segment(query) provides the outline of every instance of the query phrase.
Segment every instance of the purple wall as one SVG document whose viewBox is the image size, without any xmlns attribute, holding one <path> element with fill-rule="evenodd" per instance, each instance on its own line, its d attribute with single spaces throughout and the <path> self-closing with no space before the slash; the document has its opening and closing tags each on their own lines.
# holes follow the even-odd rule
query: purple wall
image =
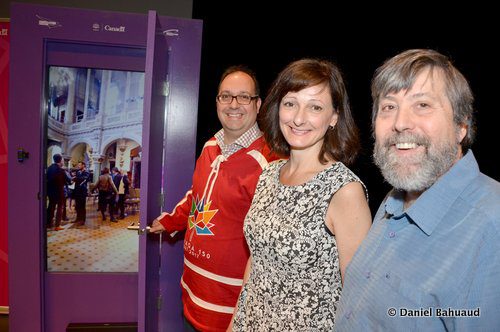
<svg viewBox="0 0 500 332">
<path fill-rule="evenodd" d="M 45 69 L 47 63 L 74 65 L 83 60 L 87 66 L 100 63 L 111 69 L 147 68 L 144 58 L 149 18 L 145 15 L 83 10 L 13 3 L 12 9 L 10 105 L 9 112 L 9 152 L 21 147 L 30 153 L 29 159 L 19 164 L 14 153 L 9 154 L 9 261 L 10 326 L 13 331 L 63 331 L 69 322 L 116 322 L 139 321 L 140 330 L 147 330 L 159 324 L 166 328 L 179 326 L 181 317 L 179 280 L 182 266 L 182 242 L 162 249 L 162 266 L 170 272 L 162 274 L 163 308 L 158 314 L 154 300 L 160 286 L 158 275 L 158 243 L 154 237 L 141 236 L 140 241 L 140 270 L 138 274 L 58 274 L 45 272 L 44 255 L 43 201 L 37 198 L 43 194 L 44 175 L 41 171 L 44 159 L 43 129 L 45 120 L 41 106 Z M 166 208 L 170 209 L 190 185 L 194 163 L 201 38 L 201 21 L 161 17 L 158 23 L 161 29 L 179 29 L 179 36 L 163 36 L 168 48 L 168 59 L 162 59 L 168 64 L 171 92 L 167 102 L 166 149 L 166 161 L 162 167 L 161 155 L 163 128 L 150 120 L 164 118 L 156 113 L 145 115 L 143 133 L 143 158 L 149 172 L 143 172 L 143 183 L 149 184 L 141 193 L 141 224 L 145 224 L 157 215 L 159 208 L 155 202 L 161 183 L 161 174 L 165 173 Z M 124 32 L 109 32 L 102 29 L 106 25 L 126 28 Z M 51 48 L 45 53 L 46 41 L 50 41 Z M 148 319 L 155 317 L 157 321 L 149 323 Z M 116 48 L 106 49 L 111 45 Z"/>
</svg>

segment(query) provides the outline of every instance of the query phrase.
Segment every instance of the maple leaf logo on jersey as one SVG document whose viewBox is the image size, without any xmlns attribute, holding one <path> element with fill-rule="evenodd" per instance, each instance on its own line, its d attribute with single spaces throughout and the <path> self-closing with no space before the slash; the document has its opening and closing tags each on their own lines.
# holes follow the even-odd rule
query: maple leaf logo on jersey
<svg viewBox="0 0 500 332">
<path fill-rule="evenodd" d="M 189 229 L 195 228 L 196 234 L 199 235 L 215 235 L 210 229 L 215 225 L 209 222 L 218 211 L 218 209 L 210 210 L 211 201 L 205 204 L 204 199 L 193 199 L 191 208 L 190 213 L 188 217 L 188 225 Z"/>
</svg>

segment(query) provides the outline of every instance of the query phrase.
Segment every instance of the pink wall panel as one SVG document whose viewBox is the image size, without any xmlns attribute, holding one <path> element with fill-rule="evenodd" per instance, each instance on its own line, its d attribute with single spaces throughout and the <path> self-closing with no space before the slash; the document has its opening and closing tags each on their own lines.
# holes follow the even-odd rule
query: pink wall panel
<svg viewBox="0 0 500 332">
<path fill-rule="evenodd" d="M 10 22 L 0 20 L 0 306 L 8 306 L 8 268 L 7 233 L 8 229 L 7 206 L 7 151 L 8 147 L 7 134 L 8 134 L 7 127 L 8 113 L 7 109 L 8 103 L 9 58 L 10 30 Z"/>
</svg>

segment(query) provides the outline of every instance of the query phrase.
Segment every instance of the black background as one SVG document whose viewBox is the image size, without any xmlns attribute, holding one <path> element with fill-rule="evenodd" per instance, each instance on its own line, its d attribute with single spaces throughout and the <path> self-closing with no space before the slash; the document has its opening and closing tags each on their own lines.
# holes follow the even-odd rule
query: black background
<svg viewBox="0 0 500 332">
<path fill-rule="evenodd" d="M 215 97 L 220 76 L 227 66 L 235 64 L 248 64 L 256 71 L 261 85 L 261 96 L 265 97 L 267 90 L 278 73 L 290 62 L 303 57 L 318 57 L 334 61 L 344 73 L 354 116 L 361 133 L 363 149 L 353 169 L 368 187 L 372 212 L 377 208 L 390 187 L 384 182 L 371 158 L 372 144 L 370 119 L 371 111 L 370 83 L 374 70 L 386 59 L 408 48 L 433 48 L 450 57 L 456 66 L 468 79 L 476 99 L 475 105 L 478 131 L 473 150 L 483 173 L 500 181 L 500 168 L 495 160 L 498 156 L 498 128 L 499 65 L 500 17 L 492 4 L 486 5 L 479 1 L 458 2 L 402 1 L 397 2 L 296 0 L 292 1 L 255 0 L 251 1 L 165 0 L 124 1 L 120 0 L 88 0 L 84 2 L 77 0 L 16 0 L 18 1 L 63 6 L 146 13 L 148 9 L 156 10 L 160 15 L 188 17 L 192 7 L 192 18 L 203 20 L 203 33 L 197 139 L 197 156 L 205 141 L 221 128 L 216 114 Z M 0 16 L 9 17 L 8 6 L 11 0 L 0 3 Z"/>
<path fill-rule="evenodd" d="M 191 1 L 193 5 L 193 18 L 203 20 L 203 40 L 200 85 L 197 150 L 198 155 L 204 142 L 220 128 L 215 109 L 215 96 L 220 75 L 227 66 L 244 62 L 254 68 L 258 75 L 263 97 L 275 76 L 289 62 L 304 57 L 322 57 L 336 62 L 344 72 L 353 112 L 362 135 L 363 151 L 353 169 L 368 187 L 372 212 L 377 208 L 389 188 L 371 161 L 372 142 L 370 124 L 371 105 L 370 92 L 370 80 L 375 69 L 386 59 L 407 48 L 433 48 L 451 57 L 456 66 L 468 79 L 476 98 L 478 133 L 473 149 L 482 172 L 500 181 L 500 168 L 498 164 L 498 135 L 499 57 L 498 53 L 500 32 L 498 10 L 493 10 L 494 1 L 489 1 L 490 5 L 485 5 L 480 1 L 456 1 L 448 4 L 436 1 L 401 1 L 392 3 L 383 1 L 353 1 L 349 2 L 300 0 L 274 1 L 148 0 L 16 0 L 22 2 L 119 11 L 141 12 L 146 13 L 147 9 L 157 10 L 160 15 L 189 17 Z M 9 17 L 9 6 L 12 0 L 0 0 L 0 17 Z"/>
<path fill-rule="evenodd" d="M 360 129 L 363 149 L 356 163 L 352 168 L 367 186 L 370 198 L 370 205 L 373 214 L 390 187 L 383 180 L 372 160 L 371 115 L 370 83 L 374 71 L 386 59 L 408 48 L 432 48 L 450 57 L 455 65 L 468 79 L 476 99 L 475 103 L 477 126 L 476 142 L 472 148 L 482 172 L 500 181 L 500 168 L 494 160 L 497 156 L 497 97 L 500 93 L 498 86 L 498 56 L 494 50 L 498 47 L 499 35 L 498 18 L 493 18 L 493 9 L 470 3 L 465 7 L 454 5 L 438 7 L 433 3 L 400 2 L 395 5 L 386 4 L 378 6 L 359 3 L 344 3 L 307 1 L 298 4 L 272 2 L 272 6 L 280 9 L 270 9 L 271 2 L 256 1 L 239 4 L 223 1 L 193 1 L 193 18 L 203 20 L 203 35 L 197 145 L 198 155 L 203 145 L 221 126 L 216 116 L 215 97 L 220 76 L 227 66 L 240 63 L 247 64 L 256 71 L 261 87 L 261 96 L 265 96 L 270 85 L 280 70 L 290 62 L 303 57 L 316 57 L 334 61 L 343 72 L 356 122 Z"/>
</svg>

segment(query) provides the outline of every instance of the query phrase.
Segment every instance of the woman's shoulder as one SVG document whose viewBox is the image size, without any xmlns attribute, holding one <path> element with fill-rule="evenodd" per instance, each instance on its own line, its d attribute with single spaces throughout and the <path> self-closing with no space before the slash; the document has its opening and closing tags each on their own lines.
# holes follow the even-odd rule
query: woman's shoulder
<svg viewBox="0 0 500 332">
<path fill-rule="evenodd" d="M 334 163 L 328 169 L 329 173 L 334 174 L 332 175 L 338 174 L 336 175 L 341 174 L 354 179 L 359 180 L 359 177 L 348 167 L 342 162 L 339 161 Z"/>
<path fill-rule="evenodd" d="M 336 179 L 339 183 L 341 187 L 352 182 L 356 182 L 360 184 L 364 191 L 367 198 L 368 198 L 368 193 L 367 189 L 365 185 L 361 180 L 351 169 L 341 162 L 335 162 L 329 169 L 329 178 Z"/>
</svg>

